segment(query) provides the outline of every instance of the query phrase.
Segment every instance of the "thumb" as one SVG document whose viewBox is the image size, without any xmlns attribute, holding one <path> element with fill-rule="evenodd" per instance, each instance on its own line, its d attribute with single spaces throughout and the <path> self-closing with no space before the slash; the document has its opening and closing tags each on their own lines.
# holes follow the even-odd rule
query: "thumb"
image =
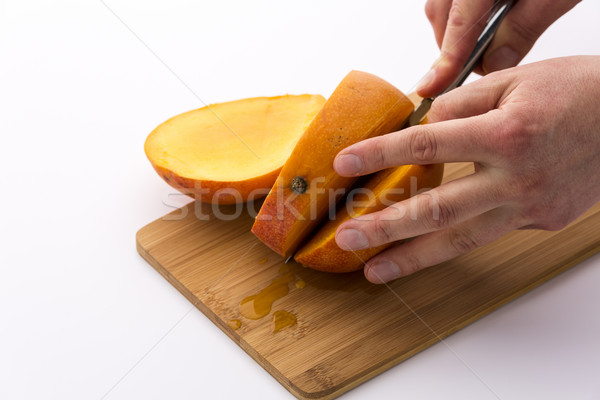
<svg viewBox="0 0 600 400">
<path fill-rule="evenodd" d="M 582 0 L 519 0 L 507 15 L 498 30 L 483 58 L 482 67 L 484 74 L 515 66 L 524 58 L 539 37 L 551 24 Z"/>
</svg>

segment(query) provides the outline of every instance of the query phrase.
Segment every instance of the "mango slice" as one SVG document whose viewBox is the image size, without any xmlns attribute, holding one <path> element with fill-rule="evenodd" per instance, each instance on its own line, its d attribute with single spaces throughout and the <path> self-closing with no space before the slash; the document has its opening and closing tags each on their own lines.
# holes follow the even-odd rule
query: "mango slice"
<svg viewBox="0 0 600 400">
<path fill-rule="evenodd" d="M 415 195 L 422 190 L 436 187 L 441 183 L 443 172 L 443 164 L 422 166 L 418 165 L 408 165 L 380 171 L 370 176 L 361 189 L 355 189 L 357 194 L 348 199 L 345 205 L 339 207 L 334 219 L 328 220 L 295 255 L 294 259 L 305 266 L 318 270 L 329 272 L 349 272 L 361 269 L 363 265 L 367 260 L 391 246 L 391 244 L 355 251 L 345 251 L 338 247 L 335 241 L 335 234 L 337 229 L 341 224 L 349 219 L 379 211 L 386 207 Z"/>
</svg>

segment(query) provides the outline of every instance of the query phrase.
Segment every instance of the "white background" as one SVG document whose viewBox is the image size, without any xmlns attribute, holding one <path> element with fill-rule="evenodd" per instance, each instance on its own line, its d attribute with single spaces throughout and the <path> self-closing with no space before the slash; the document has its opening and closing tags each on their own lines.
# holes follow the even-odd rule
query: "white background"
<svg viewBox="0 0 600 400">
<path fill-rule="evenodd" d="M 0 1 L 0 349 L 0 399 L 292 399 L 284 389 L 137 255 L 134 243 L 135 231 L 185 202 L 154 174 L 143 152 L 143 141 L 154 127 L 171 116 L 203 105 L 193 92 L 206 104 L 246 97 L 290 93 L 321 93 L 328 96 L 341 78 L 352 68 L 379 74 L 408 93 L 437 56 L 437 48 L 423 12 L 424 1 L 299 1 L 106 1 L 135 35 L 100 1 Z M 344 395 L 342 399 L 596 399 L 600 397 L 600 312 L 600 256 L 596 256 L 454 335 L 405 362 Z M 585 0 L 544 35 L 526 61 L 576 54 L 600 54 L 600 1 Z M 144 43 L 169 67 L 163 65 Z"/>
</svg>

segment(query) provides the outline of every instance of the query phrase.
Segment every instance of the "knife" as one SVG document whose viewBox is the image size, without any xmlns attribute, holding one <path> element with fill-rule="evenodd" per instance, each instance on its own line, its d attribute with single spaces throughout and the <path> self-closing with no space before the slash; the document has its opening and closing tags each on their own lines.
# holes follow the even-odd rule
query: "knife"
<svg viewBox="0 0 600 400">
<path fill-rule="evenodd" d="M 479 63 L 485 51 L 488 47 L 502 21 L 517 0 L 497 0 L 494 4 L 491 14 L 483 31 L 478 39 L 475 47 L 456 79 L 445 89 L 437 95 L 433 97 L 423 99 L 419 105 L 410 116 L 405 126 L 406 127 L 417 125 L 421 122 L 428 112 L 435 98 L 452 90 L 462 85 L 466 79 Z"/>
</svg>

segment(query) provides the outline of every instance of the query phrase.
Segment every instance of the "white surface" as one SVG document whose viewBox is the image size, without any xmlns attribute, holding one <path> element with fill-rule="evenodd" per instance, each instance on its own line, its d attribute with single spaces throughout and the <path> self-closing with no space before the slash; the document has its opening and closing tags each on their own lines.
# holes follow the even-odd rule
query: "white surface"
<svg viewBox="0 0 600 400">
<path fill-rule="evenodd" d="M 0 399 L 281 399 L 293 397 L 140 258 L 134 249 L 135 231 L 184 202 L 153 172 L 143 153 L 144 138 L 157 124 L 174 115 L 203 105 L 100 1 L 0 1 L 0 130 L 1 140 L 0 211 Z M 210 103 L 252 96 L 313 92 L 328 95 L 350 68 L 374 72 L 408 92 L 438 54 L 420 1 L 325 2 L 237 1 L 107 1 L 108 5 L 204 102 Z M 345 395 L 342 399 L 495 399 L 490 386 L 500 399 L 596 399 L 600 397 L 600 313 L 600 256 L 595 257 L 458 333 L 418 355 Z M 572 54 L 600 54 L 599 1 L 586 0 L 547 32 L 527 61 Z"/>
</svg>

